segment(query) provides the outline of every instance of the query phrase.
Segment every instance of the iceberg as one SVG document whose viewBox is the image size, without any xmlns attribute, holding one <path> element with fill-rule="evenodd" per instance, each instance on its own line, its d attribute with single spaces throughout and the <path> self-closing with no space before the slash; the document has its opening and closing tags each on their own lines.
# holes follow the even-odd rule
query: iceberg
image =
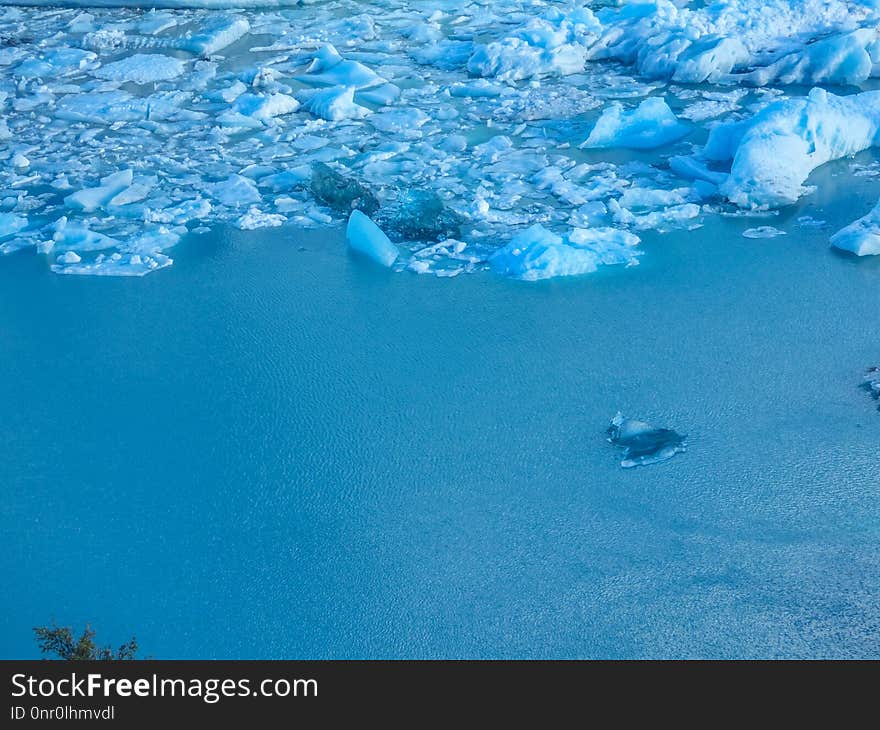
<svg viewBox="0 0 880 730">
<path fill-rule="evenodd" d="M 838 249 L 850 252 L 858 256 L 875 255 L 880 255 L 880 202 L 869 213 L 838 231 L 830 239 L 830 243 Z"/>
<path fill-rule="evenodd" d="M 681 123 L 663 99 L 659 97 L 649 97 L 640 103 L 636 109 L 625 111 L 621 103 L 615 102 L 605 109 L 594 126 L 588 138 L 581 146 L 585 148 L 609 148 L 616 147 L 632 149 L 652 149 L 674 142 L 688 134 L 689 128 Z"/>
<path fill-rule="evenodd" d="M 607 432 L 609 442 L 623 449 L 623 458 L 620 463 L 621 467 L 626 468 L 663 462 L 686 450 L 686 437 L 669 428 L 660 428 L 646 422 L 625 417 L 619 411 L 612 420 Z"/>
<path fill-rule="evenodd" d="M 773 208 L 791 204 L 808 191 L 803 184 L 815 168 L 829 161 L 851 155 L 875 145 L 880 141 L 880 91 L 868 91 L 845 97 L 835 96 L 820 88 L 813 88 L 807 96 L 772 103 L 749 119 L 720 125 L 712 129 L 702 154 L 708 160 L 721 161 L 732 160 L 730 175 L 719 187 L 719 192 L 731 202 L 743 208 Z"/>
<path fill-rule="evenodd" d="M 638 253 L 630 250 L 641 241 L 638 237 L 626 231 L 611 228 L 575 229 L 566 238 L 553 233 L 538 223 L 514 236 L 507 245 L 496 251 L 489 259 L 490 266 L 495 272 L 505 276 L 526 281 L 534 281 L 556 277 L 580 275 L 596 271 L 601 264 L 635 264 Z"/>
<path fill-rule="evenodd" d="M 351 212 L 346 231 L 347 241 L 351 249 L 385 267 L 389 267 L 399 258 L 399 251 L 382 230 L 364 213 L 356 209 Z"/>
</svg>

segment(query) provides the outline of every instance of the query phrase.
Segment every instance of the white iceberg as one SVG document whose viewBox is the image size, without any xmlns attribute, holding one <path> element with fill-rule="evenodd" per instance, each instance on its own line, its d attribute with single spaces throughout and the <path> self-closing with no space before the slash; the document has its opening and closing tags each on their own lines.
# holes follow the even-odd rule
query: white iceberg
<svg viewBox="0 0 880 730">
<path fill-rule="evenodd" d="M 815 168 L 829 161 L 851 155 L 875 145 L 880 141 L 880 91 L 870 91 L 843 97 L 833 95 L 822 89 L 814 88 L 807 97 L 788 99 L 770 104 L 750 119 L 720 125 L 712 129 L 703 153 L 705 158 L 716 161 L 732 160 L 730 175 L 719 187 L 719 192 L 730 201 L 743 208 L 774 208 L 793 203 L 808 190 L 802 185 Z"/>
</svg>

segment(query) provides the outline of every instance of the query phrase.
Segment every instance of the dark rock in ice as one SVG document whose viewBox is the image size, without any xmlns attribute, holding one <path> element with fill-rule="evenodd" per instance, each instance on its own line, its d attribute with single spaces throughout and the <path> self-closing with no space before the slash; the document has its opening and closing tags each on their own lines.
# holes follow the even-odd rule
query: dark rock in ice
<svg viewBox="0 0 880 730">
<path fill-rule="evenodd" d="M 402 194 L 393 209 L 384 216 L 384 226 L 403 239 L 414 241 L 436 241 L 459 236 L 465 218 L 447 207 L 442 200 L 435 192 L 427 190 L 409 190 Z"/>
<path fill-rule="evenodd" d="M 686 436 L 667 428 L 659 428 L 643 421 L 627 418 L 618 412 L 607 431 L 611 443 L 624 449 L 621 467 L 627 468 L 666 461 L 678 453 L 685 451 Z"/>
<path fill-rule="evenodd" d="M 872 395 L 875 400 L 880 400 L 880 367 L 874 366 L 868 368 L 864 377 L 861 387 L 868 391 Z M 878 405 L 878 410 L 880 410 L 880 405 Z"/>
<path fill-rule="evenodd" d="M 312 165 L 312 173 L 310 185 L 311 192 L 319 201 L 340 212 L 350 214 L 352 210 L 358 209 L 367 215 L 372 215 L 379 207 L 379 202 L 370 190 L 357 180 L 344 176 L 323 162 L 317 162 Z"/>
</svg>

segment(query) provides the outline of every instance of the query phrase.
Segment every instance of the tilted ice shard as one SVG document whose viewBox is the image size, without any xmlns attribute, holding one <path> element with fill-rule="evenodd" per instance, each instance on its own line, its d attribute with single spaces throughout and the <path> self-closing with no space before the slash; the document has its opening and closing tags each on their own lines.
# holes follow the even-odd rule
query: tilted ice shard
<svg viewBox="0 0 880 730">
<path fill-rule="evenodd" d="M 720 193 L 736 205 L 747 208 L 777 207 L 793 203 L 806 192 L 803 184 L 813 169 L 829 161 L 850 155 L 876 145 L 880 142 L 880 91 L 869 91 L 845 97 L 837 96 L 815 87 L 807 97 L 788 99 L 770 104 L 750 119 L 720 125 L 712 129 L 703 153 L 706 159 L 718 161 L 732 160 L 730 176 L 719 186 Z"/>
<path fill-rule="evenodd" d="M 359 210 L 353 210 L 350 216 L 346 231 L 346 236 L 350 247 L 355 251 L 386 267 L 390 267 L 399 257 L 399 251 L 382 230 L 366 215 Z"/>
<path fill-rule="evenodd" d="M 830 241 L 833 246 L 839 249 L 851 252 L 859 256 L 874 255 L 880 255 L 880 201 L 876 206 L 866 215 L 843 228 L 830 237 Z"/>
<path fill-rule="evenodd" d="M 623 448 L 622 467 L 626 468 L 657 463 L 668 460 L 678 453 L 685 451 L 686 435 L 682 435 L 671 429 L 658 427 L 646 422 L 625 417 L 619 411 L 612 420 L 607 431 L 610 443 Z"/>
<path fill-rule="evenodd" d="M 634 149 L 649 149 L 659 147 L 680 139 L 688 133 L 688 127 L 680 122 L 664 100 L 659 97 L 650 97 L 641 102 L 636 109 L 625 110 L 620 102 L 615 102 L 603 111 L 582 147 L 587 148 L 607 148 L 616 147 Z"/>
</svg>

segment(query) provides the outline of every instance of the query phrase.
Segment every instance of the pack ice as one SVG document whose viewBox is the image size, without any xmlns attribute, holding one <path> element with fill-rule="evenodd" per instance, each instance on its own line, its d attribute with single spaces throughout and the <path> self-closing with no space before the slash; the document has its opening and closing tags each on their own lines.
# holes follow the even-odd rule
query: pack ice
<svg viewBox="0 0 880 730">
<path fill-rule="evenodd" d="M 820 165 L 878 145 L 880 94 L 868 88 L 880 72 L 880 4 L 871 0 L 641 0 L 619 4 L 504 0 L 489 4 L 327 0 L 318 4 L 279 0 L 167 0 L 161 5 L 120 0 L 107 10 L 76 0 L 45 7 L 0 7 L 0 243 L 0 252 L 36 251 L 57 274 L 143 275 L 172 265 L 171 251 L 191 234 L 214 226 L 291 231 L 301 227 L 346 226 L 350 247 L 393 269 L 441 277 L 484 270 L 526 281 L 588 274 L 603 266 L 637 263 L 641 241 L 672 230 L 698 228 L 711 215 L 749 215 L 790 205 L 811 192 L 808 177 Z M 832 244 L 858 254 L 877 253 L 877 213 L 873 212 L 834 234 Z M 786 226 L 747 226 L 746 235 L 765 236 Z"/>
</svg>

